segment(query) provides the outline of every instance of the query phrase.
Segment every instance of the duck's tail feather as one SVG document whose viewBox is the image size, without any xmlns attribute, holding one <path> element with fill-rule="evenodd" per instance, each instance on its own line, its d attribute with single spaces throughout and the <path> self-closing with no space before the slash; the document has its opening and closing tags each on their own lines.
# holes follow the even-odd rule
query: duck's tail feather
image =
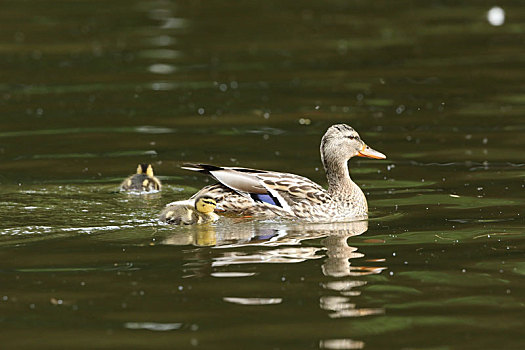
<svg viewBox="0 0 525 350">
<path fill-rule="evenodd" d="M 203 173 L 208 174 L 212 171 L 222 170 L 224 168 L 208 164 L 188 163 L 185 164 L 185 165 L 181 167 L 182 169 L 186 170 L 199 172 Z"/>
</svg>

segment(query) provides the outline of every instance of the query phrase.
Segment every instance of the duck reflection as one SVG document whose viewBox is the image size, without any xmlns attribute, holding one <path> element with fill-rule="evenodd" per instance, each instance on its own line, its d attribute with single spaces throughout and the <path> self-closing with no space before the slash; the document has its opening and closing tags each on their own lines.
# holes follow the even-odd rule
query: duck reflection
<svg viewBox="0 0 525 350">
<path fill-rule="evenodd" d="M 326 251 L 325 255 L 327 258 L 322 267 L 324 275 L 335 277 L 360 275 L 366 273 L 352 267 L 349 263 L 349 259 L 364 257 L 362 253 L 357 252 L 357 248 L 348 246 L 347 241 L 349 237 L 356 236 L 366 232 L 368 225 L 368 221 L 359 221 L 346 223 L 310 224 L 259 222 L 244 222 L 210 225 L 197 225 L 190 227 L 181 227 L 175 234 L 163 240 L 162 244 L 179 245 L 210 246 L 229 250 L 213 260 L 213 266 L 224 266 L 233 264 L 299 262 L 311 259 L 318 259 L 323 257 L 322 251 Z M 274 247 L 274 249 L 259 250 L 255 253 L 250 253 L 235 248 L 251 246 Z M 315 239 L 321 239 L 321 246 L 303 246 L 301 242 Z"/>
<path fill-rule="evenodd" d="M 348 245 L 348 238 L 366 233 L 369 221 L 360 221 L 345 223 L 309 224 L 245 221 L 221 221 L 216 224 L 183 227 L 177 233 L 163 241 L 164 244 L 210 246 L 222 250 L 213 259 L 211 263 L 212 268 L 244 264 L 277 263 L 297 263 L 309 260 L 325 258 L 320 269 L 327 280 L 320 285 L 324 291 L 319 303 L 321 309 L 328 311 L 330 318 L 355 317 L 383 313 L 383 308 L 359 308 L 349 300 L 361 294 L 360 288 L 366 285 L 368 281 L 360 280 L 361 276 L 379 273 L 386 268 L 379 266 L 355 266 L 350 260 L 365 257 L 357 248 Z M 320 239 L 320 244 L 303 244 L 306 241 Z M 238 249 L 244 247 L 260 247 L 260 249 Z M 210 273 L 208 264 L 204 269 Z M 380 262 L 384 259 L 375 259 L 374 262 Z"/>
</svg>

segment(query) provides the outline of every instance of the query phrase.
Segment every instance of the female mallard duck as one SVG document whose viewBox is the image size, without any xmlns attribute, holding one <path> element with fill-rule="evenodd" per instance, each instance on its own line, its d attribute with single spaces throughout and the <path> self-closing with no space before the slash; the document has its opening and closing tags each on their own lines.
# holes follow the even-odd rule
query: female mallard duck
<svg viewBox="0 0 525 350">
<path fill-rule="evenodd" d="M 161 183 L 159 179 L 154 176 L 153 169 L 151 164 L 139 164 L 137 168 L 136 174 L 130 176 L 122 182 L 121 187 L 120 187 L 122 191 L 143 191 L 147 192 L 161 189 Z"/>
<path fill-rule="evenodd" d="M 189 200 L 174 202 L 167 205 L 160 215 L 160 220 L 172 224 L 186 224 L 186 225 L 203 223 L 216 221 L 218 219 L 218 215 L 214 211 L 217 206 L 216 200 L 208 196 L 201 196 L 193 200 Z"/>
<path fill-rule="evenodd" d="M 363 219 L 367 217 L 368 208 L 365 196 L 361 189 L 350 178 L 347 162 L 351 157 L 358 156 L 380 159 L 386 159 L 385 155 L 368 147 L 353 128 L 345 124 L 338 124 L 330 127 L 322 138 L 320 147 L 321 157 L 328 181 L 328 190 L 324 189 L 319 185 L 304 177 L 293 174 L 234 167 L 221 167 L 204 164 L 190 164 L 183 169 L 201 172 L 209 175 L 216 179 L 219 183 L 202 188 L 193 198 L 205 195 L 215 199 L 225 212 L 246 215 L 269 217 L 276 216 L 313 222 L 339 222 Z"/>
</svg>

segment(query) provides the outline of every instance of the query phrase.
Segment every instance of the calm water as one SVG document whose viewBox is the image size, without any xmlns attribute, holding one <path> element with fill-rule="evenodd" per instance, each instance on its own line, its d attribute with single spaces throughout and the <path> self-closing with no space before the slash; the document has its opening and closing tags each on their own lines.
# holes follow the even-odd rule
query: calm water
<svg viewBox="0 0 525 350">
<path fill-rule="evenodd" d="M 525 7 L 517 1 L 499 1 L 506 14 L 503 26 L 492 25 L 486 17 L 492 2 L 339 1 L 62 1 L 10 0 L 2 4 L 0 40 L 0 340 L 5 348 L 191 348 L 214 349 L 522 349 L 525 345 L 525 258 L 524 187 L 525 105 Z M 195 161 L 296 172 L 325 185 L 318 152 L 320 138 L 328 126 L 342 121 L 355 127 L 370 146 L 388 155 L 385 161 L 355 159 L 350 162 L 352 176 L 369 197 L 370 221 L 335 225 L 312 225 L 225 217 L 213 225 L 176 227 L 160 224 L 156 217 L 166 203 L 188 197 L 210 180 L 179 169 L 184 162 Z M 165 185 L 161 193 L 140 196 L 118 193 L 118 185 L 141 162 L 150 162 Z"/>
</svg>

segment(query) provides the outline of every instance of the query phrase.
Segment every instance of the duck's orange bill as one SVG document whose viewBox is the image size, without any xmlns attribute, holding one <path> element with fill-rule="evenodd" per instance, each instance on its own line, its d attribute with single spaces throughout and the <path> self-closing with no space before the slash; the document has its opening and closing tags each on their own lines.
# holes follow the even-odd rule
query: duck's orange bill
<svg viewBox="0 0 525 350">
<path fill-rule="evenodd" d="M 362 149 L 358 152 L 358 156 L 371 158 L 378 159 L 385 159 L 386 157 L 385 155 L 373 149 L 366 145 L 363 145 Z"/>
</svg>

